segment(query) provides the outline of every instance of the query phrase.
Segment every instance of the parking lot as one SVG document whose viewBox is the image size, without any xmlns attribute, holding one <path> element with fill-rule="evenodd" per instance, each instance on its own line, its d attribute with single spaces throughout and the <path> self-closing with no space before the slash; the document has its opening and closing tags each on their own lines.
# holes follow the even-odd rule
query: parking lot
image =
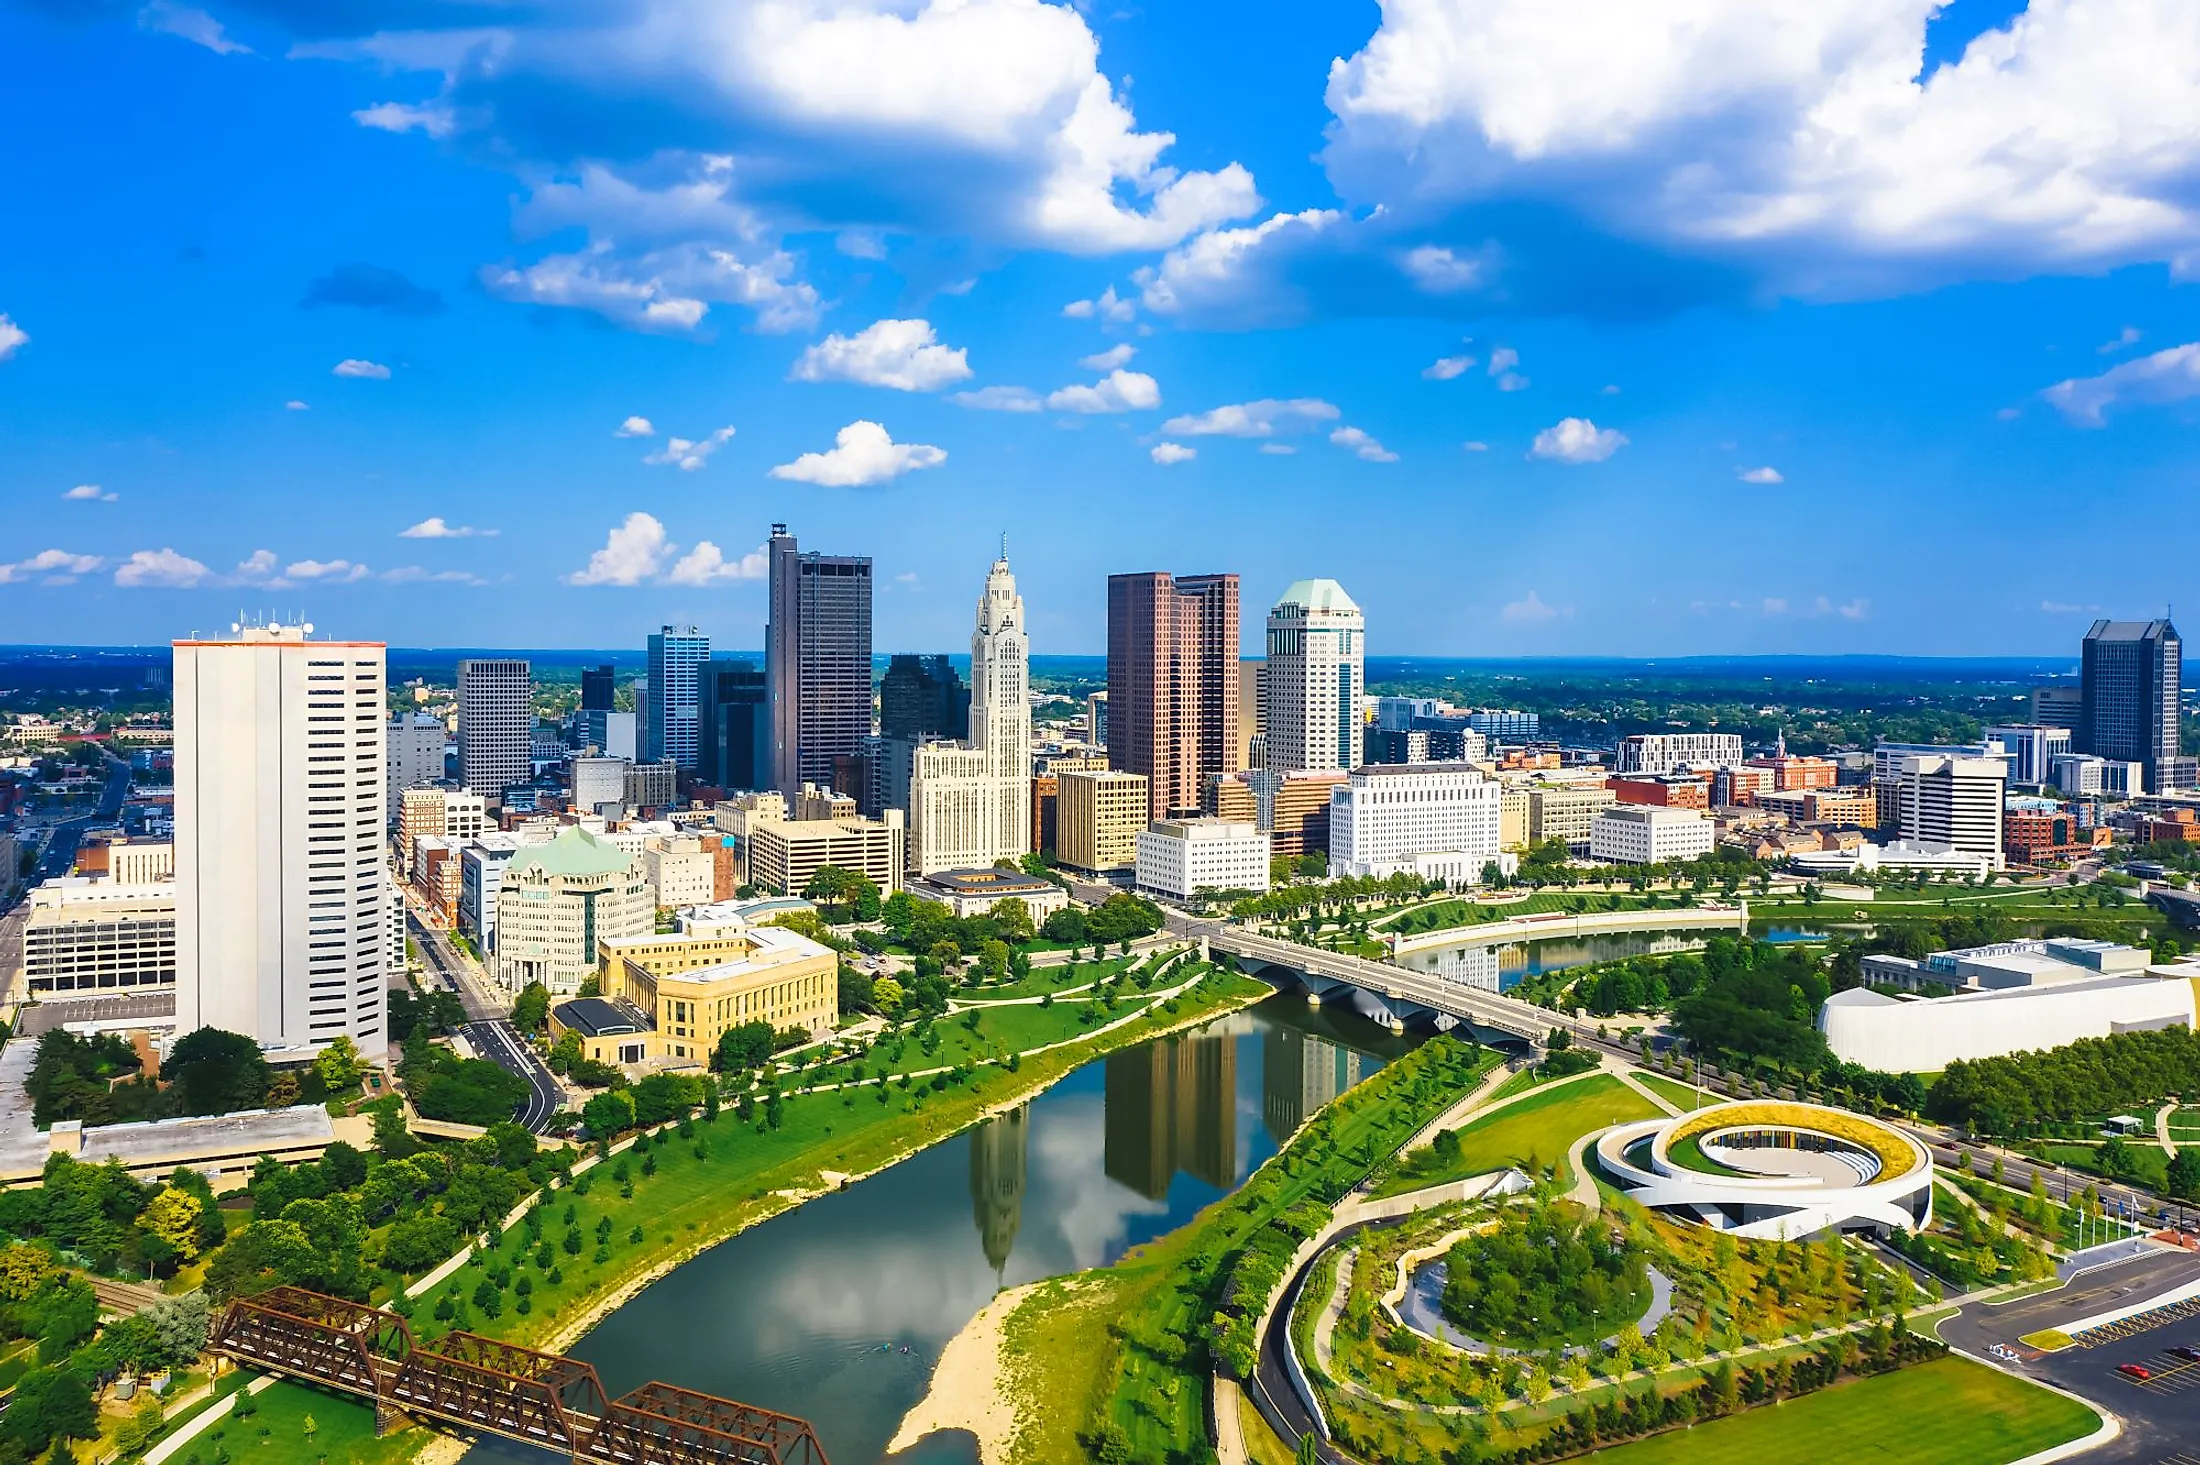
<svg viewBox="0 0 2200 1465">
<path fill-rule="evenodd" d="M 2128 1306 L 2200 1279 L 2200 1258 L 2168 1252 L 2081 1275 L 2065 1290 L 1995 1308 L 1971 1308 L 1942 1327 L 1942 1337 L 1965 1351 L 2077 1395 L 2116 1414 L 2125 1427 L 2122 1437 L 2079 1458 L 2092 1465 L 2200 1465 L 2200 1298 L 2181 1300 L 2113 1323 L 2071 1334 L 2071 1346 L 2047 1353 L 2020 1341 L 2084 1318 Z M 2128 1364 L 2148 1371 L 2144 1381 L 2119 1371 Z"/>
</svg>

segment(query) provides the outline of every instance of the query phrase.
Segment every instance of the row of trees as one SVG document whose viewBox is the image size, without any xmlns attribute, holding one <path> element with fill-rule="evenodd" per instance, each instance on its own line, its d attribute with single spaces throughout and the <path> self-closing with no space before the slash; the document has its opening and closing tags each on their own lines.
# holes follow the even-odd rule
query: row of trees
<svg viewBox="0 0 2200 1465">
<path fill-rule="evenodd" d="M 42 1241 L 80 1256 L 97 1270 L 165 1274 L 220 1243 L 225 1233 L 208 1181 L 195 1171 L 179 1168 L 162 1183 L 139 1183 L 117 1164 L 87 1165 L 58 1154 L 48 1159 L 41 1187 L 0 1190 L 0 1233 L 12 1238 Z"/>
<path fill-rule="evenodd" d="M 2200 1034 L 2181 1027 L 2081 1039 L 2054 1049 L 1951 1062 L 1931 1089 L 1926 1111 L 1930 1117 L 1986 1135 L 2015 1136 L 2036 1133 L 2043 1125 L 2069 1122 L 2128 1109 L 2144 1112 L 2168 1095 L 2200 1095 Z"/>
</svg>

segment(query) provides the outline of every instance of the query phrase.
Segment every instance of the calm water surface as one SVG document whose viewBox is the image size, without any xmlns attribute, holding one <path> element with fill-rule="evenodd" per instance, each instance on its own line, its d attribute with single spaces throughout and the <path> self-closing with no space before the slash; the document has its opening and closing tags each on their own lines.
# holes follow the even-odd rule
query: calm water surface
<svg viewBox="0 0 2200 1465">
<path fill-rule="evenodd" d="M 572 1351 L 595 1365 L 614 1396 L 654 1378 L 810 1419 L 834 1465 L 871 1465 L 925 1388 L 941 1348 L 1002 1287 L 1109 1263 L 1129 1248 L 1168 1232 L 1241 1182 L 1314 1110 L 1410 1044 L 1342 1009 L 1310 1009 L 1302 995 L 1283 994 L 1201 1028 L 1122 1051 L 1078 1069 L 1024 1107 L 750 1230 L 678 1268 L 597 1327 Z M 929 1465 L 975 1461 L 967 1436 L 937 1436 L 895 1460 Z M 551 1456 L 496 1441 L 475 1448 L 468 1461 L 540 1464 Z"/>
</svg>

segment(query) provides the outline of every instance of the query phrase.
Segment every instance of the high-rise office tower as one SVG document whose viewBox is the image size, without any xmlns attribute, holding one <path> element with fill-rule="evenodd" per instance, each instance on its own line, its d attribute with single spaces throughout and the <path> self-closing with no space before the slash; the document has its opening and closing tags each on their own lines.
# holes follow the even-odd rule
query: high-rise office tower
<svg viewBox="0 0 2200 1465">
<path fill-rule="evenodd" d="M 968 742 L 929 742 L 915 749 L 909 794 L 913 864 L 919 873 L 986 866 L 1030 851 L 1031 721 L 1028 688 L 1029 645 L 1023 604 L 1005 556 L 992 563 L 978 604 L 973 638 Z"/>
<path fill-rule="evenodd" d="M 700 678 L 700 734 L 698 773 L 704 782 L 728 790 L 759 791 L 771 786 L 769 687 L 764 673 L 747 659 L 713 658 L 704 665 Z"/>
<path fill-rule="evenodd" d="M 766 670 L 771 696 L 774 779 L 780 791 L 793 799 L 805 782 L 827 787 L 832 781 L 835 759 L 856 756 L 871 729 L 872 563 L 868 556 L 834 556 L 801 551 L 783 524 L 774 524 L 768 547 L 769 581 Z"/>
<path fill-rule="evenodd" d="M 1294 581 L 1271 610 L 1266 623 L 1266 663 L 1260 679 L 1262 702 L 1259 719 L 1265 735 L 1266 769 L 1324 772 L 1347 771 L 1361 764 L 1361 707 L 1364 690 L 1364 619 L 1358 606 L 1334 579 Z"/>
<path fill-rule="evenodd" d="M 1239 722 L 1237 767 L 1242 770 L 1266 768 L 1266 741 L 1263 722 L 1265 663 L 1258 658 L 1242 658 L 1239 663 Z"/>
<path fill-rule="evenodd" d="M 615 668 L 608 663 L 597 667 L 583 669 L 581 676 L 581 695 L 580 708 L 582 712 L 612 710 L 615 706 Z"/>
<path fill-rule="evenodd" d="M 445 778 L 445 753 L 448 737 L 443 720 L 426 713 L 400 714 L 387 725 L 385 758 L 386 788 L 385 807 L 389 818 L 395 818 L 399 795 L 405 790 Z"/>
<path fill-rule="evenodd" d="M 645 735 L 644 761 L 669 761 L 689 771 L 697 768 L 700 724 L 700 672 L 709 657 L 710 640 L 693 626 L 677 627 L 668 625 L 648 637 L 648 675 L 652 693 L 648 703 L 648 720 Z"/>
<path fill-rule="evenodd" d="M 1162 572 L 1110 576 L 1108 607 L 1108 746 L 1111 768 L 1147 777 L 1152 817 L 1199 806 L 1205 777 L 1237 769 L 1239 708 L 1239 577 L 1229 574 L 1172 577 Z"/>
<path fill-rule="evenodd" d="M 385 901 L 392 898 L 383 871 L 386 648 L 380 643 L 308 641 L 309 625 L 234 626 L 229 639 L 173 643 L 177 916 L 177 1032 L 213 1027 L 246 1035 L 268 1050 L 300 1054 L 347 1035 L 368 1055 L 381 1056 L 385 1040 Z"/>
<path fill-rule="evenodd" d="M 505 787 L 526 781 L 531 773 L 532 700 L 530 663 L 524 659 L 470 658 L 458 662 L 458 741 L 461 781 L 467 789 L 490 800 L 501 800 Z"/>
<path fill-rule="evenodd" d="M 893 654 L 879 684 L 879 735 L 888 739 L 962 738 L 971 735 L 971 691 L 962 682 L 945 655 Z"/>
<path fill-rule="evenodd" d="M 2078 751 L 2117 761 L 2138 762 L 2144 767 L 2148 792 L 2163 792 L 2166 775 L 2179 752 L 2179 706 L 2181 691 L 2181 637 L 2169 620 L 2119 622 L 2102 619 L 2094 623 L 2083 640 L 2080 675 L 2082 707 L 2076 741 Z"/>
</svg>

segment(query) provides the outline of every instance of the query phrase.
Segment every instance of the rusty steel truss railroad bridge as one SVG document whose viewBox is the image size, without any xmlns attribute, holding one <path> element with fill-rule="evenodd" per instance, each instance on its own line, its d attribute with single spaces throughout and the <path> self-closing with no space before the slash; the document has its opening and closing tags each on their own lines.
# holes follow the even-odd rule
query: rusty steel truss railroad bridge
<svg viewBox="0 0 2200 1465">
<path fill-rule="evenodd" d="M 592 1364 L 459 1331 L 427 1344 L 416 1341 L 406 1319 L 380 1309 L 290 1286 L 230 1302 L 214 1328 L 211 1351 L 240 1363 L 372 1401 L 380 1434 L 401 1415 L 532 1444 L 568 1456 L 577 1465 L 830 1465 L 813 1431 L 804 1420 L 658 1382 L 647 1383 L 615 1400 L 608 1396 Z"/>
</svg>

